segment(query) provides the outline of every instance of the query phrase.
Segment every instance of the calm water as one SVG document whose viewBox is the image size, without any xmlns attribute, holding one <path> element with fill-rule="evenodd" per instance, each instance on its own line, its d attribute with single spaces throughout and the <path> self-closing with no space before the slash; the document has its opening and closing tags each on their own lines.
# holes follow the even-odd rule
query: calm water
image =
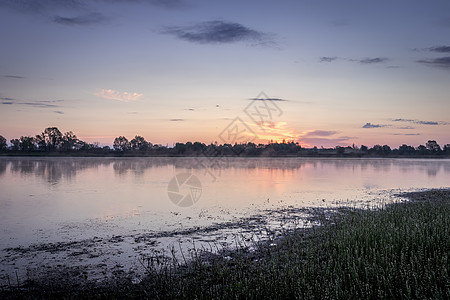
<svg viewBox="0 0 450 300">
<path fill-rule="evenodd" d="M 25 254 L 12 261 L 11 250 L 7 259 L 5 249 L 62 242 L 78 242 L 96 238 L 106 240 L 116 236 L 122 236 L 113 244 L 118 250 L 117 259 L 135 259 L 137 252 L 150 245 L 136 243 L 136 236 L 143 233 L 153 234 L 152 245 L 163 247 L 191 233 L 189 229 L 220 224 L 279 209 L 307 207 L 346 205 L 370 205 L 388 201 L 395 192 L 450 186 L 450 160 L 380 159 L 243 158 L 217 159 L 167 158 L 0 158 L 0 252 L 0 276 L 22 265 L 39 264 L 31 256 L 27 259 Z M 202 185 L 195 188 L 181 186 L 179 192 L 181 196 L 191 193 L 196 201 L 191 207 L 180 207 L 170 200 L 168 193 L 168 182 L 179 173 L 193 174 Z M 134 241 L 132 246 L 127 242 L 127 238 Z M 228 233 L 221 231 L 222 238 Z M 50 259 L 44 255 L 40 259 Z"/>
</svg>

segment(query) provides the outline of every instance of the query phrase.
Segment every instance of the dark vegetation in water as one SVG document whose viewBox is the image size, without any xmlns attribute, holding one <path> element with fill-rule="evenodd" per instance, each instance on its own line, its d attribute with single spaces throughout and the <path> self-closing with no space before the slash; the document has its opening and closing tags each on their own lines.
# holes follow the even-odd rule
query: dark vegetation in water
<svg viewBox="0 0 450 300">
<path fill-rule="evenodd" d="M 126 137 L 122 136 L 115 138 L 112 148 L 108 146 L 100 146 L 96 143 L 92 144 L 82 141 L 71 131 L 63 133 L 56 127 L 48 127 L 41 134 L 34 136 L 22 136 L 17 139 L 11 139 L 9 143 L 4 137 L 0 135 L 0 155 L 64 156 L 206 156 L 210 157 L 221 156 L 242 156 L 247 157 L 263 156 L 274 157 L 278 156 L 359 157 L 450 157 L 450 143 L 442 147 L 433 140 L 429 140 L 426 144 L 415 147 L 404 144 L 397 149 L 392 149 L 387 145 L 375 145 L 370 148 L 364 145 L 349 147 L 336 146 L 335 148 L 304 148 L 298 143 L 286 141 L 279 143 L 270 141 L 266 144 L 245 143 L 225 144 L 212 143 L 208 145 L 198 142 L 177 143 L 172 147 L 155 144 L 147 141 L 141 136 L 136 136 L 129 141 Z"/>
<path fill-rule="evenodd" d="M 367 210 L 340 208 L 333 214 L 317 211 L 316 216 L 322 225 L 309 228 L 302 228 L 286 232 L 276 240 L 254 243 L 254 252 L 244 245 L 233 251 L 224 251 L 214 254 L 195 251 L 191 261 L 166 260 L 157 256 L 146 258 L 142 262 L 149 275 L 140 282 L 132 284 L 130 280 L 116 281 L 104 286 L 88 285 L 66 285 L 71 281 L 56 280 L 37 282 L 29 281 L 19 286 L 12 285 L 0 293 L 3 298 L 125 298 L 176 299 L 395 299 L 450 299 L 450 189 L 403 194 L 412 201 L 392 204 L 382 207 Z"/>
</svg>

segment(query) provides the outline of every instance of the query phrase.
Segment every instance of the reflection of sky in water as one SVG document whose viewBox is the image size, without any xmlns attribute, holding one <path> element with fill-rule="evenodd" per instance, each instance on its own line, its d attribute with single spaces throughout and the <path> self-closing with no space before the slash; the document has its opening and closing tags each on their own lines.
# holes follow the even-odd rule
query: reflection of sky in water
<svg viewBox="0 0 450 300">
<path fill-rule="evenodd" d="M 379 190 L 444 187 L 449 185 L 450 160 L 386 159 L 360 159 L 236 158 L 226 158 L 219 162 L 205 158 L 8 158 L 0 158 L 0 241 L 3 246 L 39 242 L 41 238 L 55 240 L 100 234 L 111 234 L 116 232 L 173 230 L 185 227 L 218 223 L 249 215 L 259 210 L 282 208 L 291 205 L 295 207 L 332 205 L 337 202 L 355 201 Z M 192 171 L 201 180 L 203 191 L 200 199 L 193 207 L 181 208 L 176 206 L 168 199 L 167 184 L 175 174 Z"/>
</svg>

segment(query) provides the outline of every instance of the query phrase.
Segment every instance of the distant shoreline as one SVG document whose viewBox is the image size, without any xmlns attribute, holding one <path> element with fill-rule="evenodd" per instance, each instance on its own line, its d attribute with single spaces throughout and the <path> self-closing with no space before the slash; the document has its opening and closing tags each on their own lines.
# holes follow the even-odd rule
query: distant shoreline
<svg viewBox="0 0 450 300">
<path fill-rule="evenodd" d="M 145 157 L 189 157 L 194 158 L 198 157 L 219 158 L 225 157 L 230 158 L 353 158 L 357 159 L 366 158 L 402 158 L 409 159 L 413 158 L 418 159 L 450 159 L 450 155 L 441 154 L 431 155 L 398 155 L 394 154 L 386 155 L 362 154 L 323 154 L 319 153 L 309 154 L 284 154 L 262 155 L 223 155 L 209 156 L 202 154 L 193 154 L 189 155 L 179 154 L 145 154 L 129 152 L 131 153 L 110 153 L 106 154 L 102 153 L 93 153 L 65 152 L 30 152 L 26 153 L 20 152 L 9 152 L 7 153 L 0 153 L 0 157 L 99 157 L 131 158 L 136 157 L 136 158 Z"/>
</svg>

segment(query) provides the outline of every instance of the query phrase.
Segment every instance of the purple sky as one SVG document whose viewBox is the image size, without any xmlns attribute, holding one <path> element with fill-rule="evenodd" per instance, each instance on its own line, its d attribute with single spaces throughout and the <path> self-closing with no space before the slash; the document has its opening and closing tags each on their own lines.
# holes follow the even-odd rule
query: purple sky
<svg viewBox="0 0 450 300">
<path fill-rule="evenodd" d="M 365 145 L 386 144 L 396 147 L 404 143 L 416 146 L 432 138 L 442 145 L 450 142 L 450 1 L 299 1 L 101 0 L 0 0 L 0 134 L 8 139 L 37 134 L 49 126 L 56 126 L 62 131 L 72 131 L 85 141 L 111 144 L 115 136 L 124 135 L 130 139 L 137 134 L 154 143 L 171 145 L 175 142 L 197 141 L 222 143 L 229 140 L 228 130 L 234 128 L 244 132 L 242 141 L 294 140 L 305 146 Z M 268 107 L 274 104 L 276 109 L 269 115 Z M 256 108 L 260 115 L 252 119 Z M 241 123 L 231 123 L 238 117 Z"/>
</svg>

